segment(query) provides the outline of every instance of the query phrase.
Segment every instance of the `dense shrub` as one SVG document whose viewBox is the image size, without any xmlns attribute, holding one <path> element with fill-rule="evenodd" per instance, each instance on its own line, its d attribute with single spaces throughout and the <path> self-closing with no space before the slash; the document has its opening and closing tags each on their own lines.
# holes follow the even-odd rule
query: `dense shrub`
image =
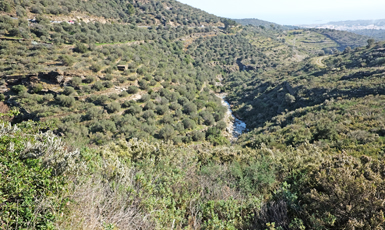
<svg viewBox="0 0 385 230">
<path fill-rule="evenodd" d="M 81 85 L 82 81 L 80 77 L 73 77 L 71 80 L 71 85 L 76 88 L 77 88 Z"/>
<path fill-rule="evenodd" d="M 42 91 L 43 87 L 42 84 L 37 84 L 33 86 L 32 90 L 34 93 L 38 93 Z"/>
<path fill-rule="evenodd" d="M 135 86 L 131 86 L 127 88 L 129 89 L 126 91 L 130 94 L 136 94 L 138 92 L 138 88 Z"/>
<path fill-rule="evenodd" d="M 216 128 L 220 130 L 224 130 L 227 126 L 226 122 L 222 121 L 220 121 L 216 124 Z"/>
<path fill-rule="evenodd" d="M 109 104 L 106 107 L 107 111 L 110 113 L 114 113 L 120 111 L 121 107 L 121 105 L 120 104 L 116 102 L 113 102 Z"/>
<path fill-rule="evenodd" d="M 88 48 L 82 43 L 78 43 L 75 45 L 74 52 L 82 53 L 86 53 L 88 50 Z M 98 72 L 97 70 L 96 72 Z"/>
<path fill-rule="evenodd" d="M 64 106 L 65 107 L 70 107 L 74 105 L 75 101 L 74 97 L 70 96 L 60 95 L 58 95 L 56 99 L 60 105 Z"/>
<path fill-rule="evenodd" d="M 196 125 L 195 121 L 187 118 L 183 120 L 183 124 L 185 129 L 194 129 Z"/>
<path fill-rule="evenodd" d="M 184 104 L 183 108 L 183 112 L 190 115 L 190 114 L 198 112 L 197 111 L 197 106 L 195 104 L 190 102 L 191 103 L 188 103 Z"/>
<path fill-rule="evenodd" d="M 85 82 L 89 84 L 90 83 L 94 82 L 95 81 L 95 77 L 91 76 L 87 76 L 85 79 Z"/>
<path fill-rule="evenodd" d="M 70 87 L 65 87 L 63 91 L 63 94 L 67 95 L 67 96 L 72 94 L 75 93 L 75 92 L 74 88 Z"/>
<path fill-rule="evenodd" d="M 346 228 L 370 228 L 374 229 L 384 225 L 385 220 L 381 203 L 385 197 L 383 193 L 384 187 L 383 162 L 363 156 L 358 160 L 353 157 L 345 155 L 338 155 L 325 162 L 318 168 L 314 169 L 301 186 L 302 190 L 298 199 L 307 215 L 301 216 L 303 220 L 309 228 L 322 228 L 326 229 L 335 228 L 341 229 Z"/>
<path fill-rule="evenodd" d="M 126 111 L 126 113 L 134 115 L 138 114 L 142 112 L 142 107 L 139 106 L 135 104 L 136 105 L 131 105 Z"/>
<path fill-rule="evenodd" d="M 174 137 L 175 133 L 175 131 L 173 127 L 169 125 L 165 125 L 159 132 L 160 139 L 161 138 L 165 140 L 170 140 Z"/>
<path fill-rule="evenodd" d="M 102 82 L 98 81 L 94 83 L 93 88 L 94 89 L 98 91 L 100 91 L 104 89 L 104 86 Z"/>
<path fill-rule="evenodd" d="M 99 107 L 94 106 L 94 107 L 89 108 L 87 111 L 86 116 L 85 114 L 85 119 L 88 120 L 101 119 L 103 115 L 103 110 Z"/>
<path fill-rule="evenodd" d="M 144 107 L 144 110 L 154 110 L 156 106 L 155 105 L 152 101 L 150 101 L 146 103 Z"/>
<path fill-rule="evenodd" d="M 168 109 L 169 108 L 165 105 L 157 105 L 155 109 L 157 114 L 162 115 L 166 113 Z"/>
<path fill-rule="evenodd" d="M 16 85 L 12 87 L 12 91 L 13 90 L 20 95 L 27 91 L 27 88 L 23 85 Z"/>
<path fill-rule="evenodd" d="M 21 130 L 17 128 L 1 124 L 0 128 L 2 135 L 0 138 L 0 164 L 3 165 L 0 183 L 0 191 L 2 204 L 0 210 L 1 228 L 15 229 L 22 228 L 28 229 L 37 228 L 51 228 L 58 219 L 66 200 L 57 196 L 65 190 L 66 179 L 59 173 L 65 171 L 65 161 L 61 161 L 59 157 L 67 157 L 69 161 L 71 154 L 76 156 L 76 152 L 68 153 L 65 149 L 62 142 L 50 133 L 40 134 L 28 134 L 31 130 Z M 58 165 L 54 165 L 62 163 L 62 168 Z"/>
<path fill-rule="evenodd" d="M 91 70 L 96 73 L 100 71 L 102 68 L 101 64 L 97 63 L 93 63 L 90 67 L 90 71 Z"/>
<path fill-rule="evenodd" d="M 109 88 L 113 87 L 114 85 L 111 81 L 107 81 L 103 83 L 104 87 Z"/>
</svg>

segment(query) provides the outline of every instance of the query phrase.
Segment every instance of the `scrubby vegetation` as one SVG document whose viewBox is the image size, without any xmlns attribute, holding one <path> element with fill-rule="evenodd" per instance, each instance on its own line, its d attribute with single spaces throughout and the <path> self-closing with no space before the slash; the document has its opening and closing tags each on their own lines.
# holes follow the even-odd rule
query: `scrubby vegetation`
<svg viewBox="0 0 385 230">
<path fill-rule="evenodd" d="M 385 45 L 367 37 L 331 30 L 296 29 L 262 24 L 240 26 L 234 21 L 217 17 L 172 0 L 150 1 L 0 1 L 0 172 L 0 229 L 380 229 L 385 227 L 383 200 L 385 159 L 384 86 Z M 229 130 L 227 109 L 220 101 L 225 94 L 236 117 L 246 122 L 248 131 L 235 140 Z M 243 20 L 243 23 L 253 24 L 260 22 Z"/>
<path fill-rule="evenodd" d="M 2 201 L 1 227 L 6 229 L 19 227 L 32 228 L 50 228 L 67 229 L 82 228 L 95 229 L 111 227 L 122 229 L 140 228 L 144 229 L 185 228 L 256 229 L 264 229 L 272 225 L 284 228 L 319 228 L 324 229 L 369 226 L 382 226 L 384 220 L 381 207 L 384 161 L 380 159 L 365 156 L 359 157 L 349 156 L 344 153 L 334 156 L 309 143 L 305 143 L 293 148 L 282 150 L 266 148 L 250 149 L 235 147 L 212 147 L 203 145 L 194 150 L 185 145 L 178 147 L 162 143 L 149 144 L 142 141 L 132 140 L 128 142 L 121 140 L 97 150 L 85 148 L 68 152 L 59 138 L 50 133 L 37 134 L 36 130 L 43 128 L 42 124 L 28 122 L 14 128 L 8 124 L 2 124 L 0 144 L 3 171 L 1 183 Z M 335 203 L 342 204 L 338 209 L 333 208 Z"/>
</svg>

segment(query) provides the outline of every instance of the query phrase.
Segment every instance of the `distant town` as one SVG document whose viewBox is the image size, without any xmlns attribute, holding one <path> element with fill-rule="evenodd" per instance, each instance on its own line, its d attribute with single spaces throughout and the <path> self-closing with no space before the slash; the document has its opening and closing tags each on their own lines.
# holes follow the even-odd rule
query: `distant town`
<svg viewBox="0 0 385 230">
<path fill-rule="evenodd" d="M 300 26 L 304 28 L 312 28 L 327 29 L 331 29 L 347 31 L 368 30 L 385 30 L 385 22 L 384 18 L 379 20 L 362 20 L 348 21 L 330 22 L 322 24 L 301 25 Z"/>
<path fill-rule="evenodd" d="M 357 25 L 353 26 L 343 25 L 321 24 L 323 25 L 303 25 L 300 27 L 307 28 L 311 28 L 328 29 L 332 29 L 337 30 L 348 31 L 365 30 L 365 29 L 372 30 L 385 30 L 385 26 L 369 25 Z"/>
</svg>

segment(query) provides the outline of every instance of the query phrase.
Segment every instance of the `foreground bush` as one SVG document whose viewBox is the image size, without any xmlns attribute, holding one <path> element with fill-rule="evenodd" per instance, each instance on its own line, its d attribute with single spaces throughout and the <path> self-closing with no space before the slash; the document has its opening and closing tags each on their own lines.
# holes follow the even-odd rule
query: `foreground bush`
<svg viewBox="0 0 385 230">
<path fill-rule="evenodd" d="M 385 219 L 384 214 L 385 208 L 384 204 L 385 194 L 385 162 L 376 160 L 363 156 L 359 159 L 345 155 L 338 155 L 327 161 L 311 173 L 305 183 L 299 197 L 302 205 L 308 227 L 318 229 L 380 229 L 384 227 Z"/>
<path fill-rule="evenodd" d="M 23 127 L 19 128 L 8 124 L 0 123 L 0 168 L 1 172 L 0 177 L 0 229 L 52 229 L 60 214 L 63 209 L 66 199 L 57 197 L 64 190 L 66 183 L 65 177 L 61 175 L 65 169 L 66 163 L 70 161 L 70 156 L 78 154 L 76 152 L 68 153 L 65 149 L 63 142 L 51 133 L 39 134 L 34 133 L 28 134 L 36 124 L 30 123 L 23 124 L 29 128 L 27 130 Z"/>
<path fill-rule="evenodd" d="M 345 155 L 327 156 L 317 147 L 307 143 L 296 148 L 290 147 L 284 150 L 270 149 L 263 145 L 258 149 L 204 145 L 193 147 L 181 144 L 177 147 L 168 143 L 158 142 L 150 143 L 134 139 L 127 141 L 123 139 L 107 146 L 92 149 L 85 147 L 80 151 L 69 152 L 63 142 L 50 132 L 38 133 L 44 127 L 36 123 L 27 122 L 15 127 L 3 123 L 0 127 L 0 166 L 2 171 L 0 183 L 0 228 L 5 229 L 25 228 L 30 229 L 167 229 L 175 228 L 200 229 L 302 229 L 380 229 L 384 227 L 383 211 L 385 162 L 364 156 L 360 158 Z M 108 131 L 103 138 L 108 138 Z"/>
</svg>

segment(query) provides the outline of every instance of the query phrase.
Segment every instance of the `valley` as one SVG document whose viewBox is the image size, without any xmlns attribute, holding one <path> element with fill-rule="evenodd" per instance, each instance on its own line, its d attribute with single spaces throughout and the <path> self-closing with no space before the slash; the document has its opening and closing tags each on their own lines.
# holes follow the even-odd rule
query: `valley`
<svg viewBox="0 0 385 230">
<path fill-rule="evenodd" d="M 385 43 L 367 36 L 331 29 L 284 26 L 256 19 L 233 20 L 216 16 L 173 0 L 107 0 L 93 1 L 5 0 L 0 3 L 0 172 L 0 229 L 381 229 L 385 227 L 384 209 L 385 153 Z"/>
</svg>

